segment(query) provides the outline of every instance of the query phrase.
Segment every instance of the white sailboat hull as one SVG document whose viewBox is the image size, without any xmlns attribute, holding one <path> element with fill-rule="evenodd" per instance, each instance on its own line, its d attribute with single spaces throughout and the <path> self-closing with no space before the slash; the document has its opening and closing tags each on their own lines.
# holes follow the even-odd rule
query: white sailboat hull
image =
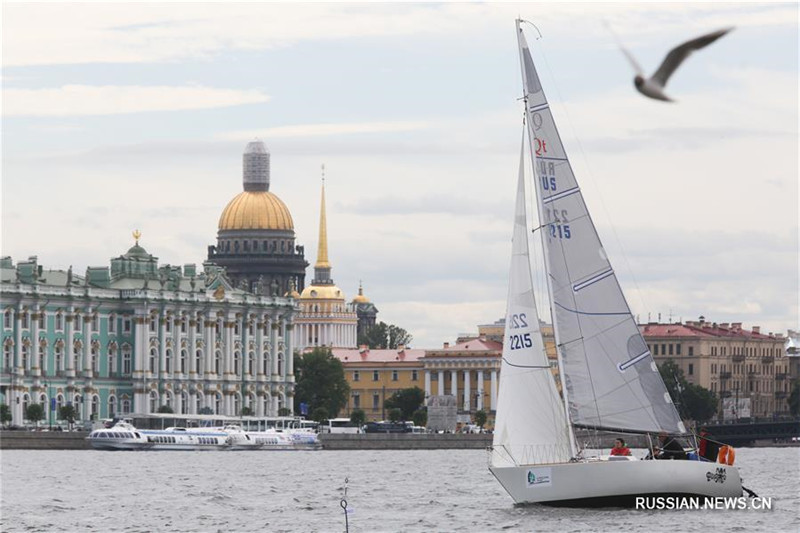
<svg viewBox="0 0 800 533">
<path fill-rule="evenodd" d="M 637 497 L 684 496 L 705 498 L 742 496 L 742 487 L 738 469 L 732 466 L 708 462 L 682 460 L 602 461 L 504 467 L 489 467 L 493 474 L 517 504 L 534 503 L 557 506 L 591 507 L 608 506 L 634 507 Z"/>
</svg>

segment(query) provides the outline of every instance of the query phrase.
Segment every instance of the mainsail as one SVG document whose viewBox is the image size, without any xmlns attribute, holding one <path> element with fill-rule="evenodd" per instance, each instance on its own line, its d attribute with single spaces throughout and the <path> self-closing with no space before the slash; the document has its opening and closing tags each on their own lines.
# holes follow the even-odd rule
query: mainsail
<svg viewBox="0 0 800 533">
<path fill-rule="evenodd" d="M 501 380 L 493 444 L 492 466 L 509 466 L 526 464 L 566 462 L 572 457 L 569 430 L 562 403 L 556 388 L 542 340 L 532 285 L 526 211 L 523 144 L 521 151 L 519 176 L 513 234 L 505 333 L 500 376 Z"/>
<path fill-rule="evenodd" d="M 607 258 L 565 152 L 524 36 L 517 21 L 528 129 L 534 166 L 534 182 L 537 195 L 548 282 L 565 399 L 571 424 L 601 428 L 682 433 L 685 429 L 660 376 L 655 363 L 631 313 L 615 274 Z"/>
</svg>

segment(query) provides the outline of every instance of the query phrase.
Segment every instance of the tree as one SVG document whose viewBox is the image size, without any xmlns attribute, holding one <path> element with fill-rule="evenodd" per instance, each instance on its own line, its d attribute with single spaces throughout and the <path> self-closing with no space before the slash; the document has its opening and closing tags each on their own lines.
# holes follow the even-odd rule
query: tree
<svg viewBox="0 0 800 533">
<path fill-rule="evenodd" d="M 295 408 L 298 413 L 301 402 L 307 404 L 309 412 L 313 413 L 318 407 L 325 407 L 330 417 L 336 417 L 341 409 L 346 405 L 350 389 L 346 381 L 342 363 L 334 357 L 329 348 L 319 347 L 307 353 L 295 356 L 295 375 L 296 381 L 294 401 Z"/>
<path fill-rule="evenodd" d="M 401 409 L 397 408 L 391 408 L 388 413 L 389 417 L 389 420 L 394 423 L 394 422 L 398 422 L 402 420 L 404 420 Z"/>
<path fill-rule="evenodd" d="M 388 409 L 397 408 L 401 410 L 401 415 L 405 421 L 410 419 L 415 411 L 417 411 L 424 402 L 425 394 L 423 390 L 418 387 L 413 387 L 396 391 L 390 397 L 384 401 L 384 407 Z"/>
<path fill-rule="evenodd" d="M 240 416 L 252 416 L 253 414 L 253 410 L 249 407 L 245 406 L 244 408 L 243 406 L 240 412 Z"/>
<path fill-rule="evenodd" d="M 157 413 L 169 414 L 173 414 L 174 412 L 172 408 L 170 406 L 166 405 L 162 405 L 157 409 Z"/>
<path fill-rule="evenodd" d="M 198 411 L 198 414 L 205 415 L 213 415 L 214 413 L 213 409 L 207 406 L 202 408 Z"/>
<path fill-rule="evenodd" d="M 360 334 L 358 340 L 358 345 L 366 345 L 370 348 L 375 349 L 396 349 L 401 345 L 409 345 L 413 338 L 406 330 L 397 326 L 379 322 Z"/>
<path fill-rule="evenodd" d="M 427 426 L 427 410 L 424 406 L 414 412 L 412 416 L 412 420 L 415 426 L 423 427 Z"/>
<path fill-rule="evenodd" d="M 366 415 L 364 411 L 360 409 L 355 409 L 351 412 L 350 417 L 351 423 L 359 427 L 363 426 L 366 422 Z"/>
<path fill-rule="evenodd" d="M 29 404 L 26 410 L 25 416 L 29 421 L 33 422 L 38 426 L 38 422 L 44 419 L 45 414 L 44 407 L 40 404 Z"/>
<path fill-rule="evenodd" d="M 791 391 L 787 401 L 789 406 L 789 410 L 791 415 L 796 416 L 800 415 L 800 379 L 798 379 L 793 382 Z"/>
<path fill-rule="evenodd" d="M 290 409 L 285 407 L 282 407 L 278 409 L 278 416 L 282 416 L 283 417 L 288 416 L 292 413 Z"/>
<path fill-rule="evenodd" d="M 477 410 L 474 417 L 475 424 L 482 428 L 486 422 L 487 418 L 487 413 L 483 410 Z"/>
<path fill-rule="evenodd" d="M 329 414 L 328 410 L 323 405 L 314 409 L 311 414 L 311 419 L 317 422 L 321 423 L 324 421 L 329 419 Z"/>
<path fill-rule="evenodd" d="M 4 404 L 0 404 L 0 422 L 4 426 L 11 422 L 13 418 L 11 414 L 10 407 L 6 404 L 2 403 Z"/>
<path fill-rule="evenodd" d="M 68 404 L 61 406 L 58 410 L 58 418 L 61 420 L 66 420 L 71 428 L 72 424 L 74 423 L 77 416 L 77 412 L 74 406 Z"/>
<path fill-rule="evenodd" d="M 715 394 L 702 386 L 689 383 L 685 378 L 682 370 L 670 359 L 659 365 L 659 371 L 667 389 L 681 417 L 699 422 L 705 422 L 716 414 L 719 401 Z"/>
</svg>

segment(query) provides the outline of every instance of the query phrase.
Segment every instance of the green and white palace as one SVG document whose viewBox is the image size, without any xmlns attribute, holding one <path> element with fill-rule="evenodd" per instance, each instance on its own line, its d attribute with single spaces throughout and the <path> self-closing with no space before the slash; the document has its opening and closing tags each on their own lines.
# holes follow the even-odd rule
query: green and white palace
<svg viewBox="0 0 800 533">
<path fill-rule="evenodd" d="M 2 312 L 2 367 L 0 375 L 0 402 L 10 406 L 13 424 L 23 425 L 28 404 L 43 404 L 47 418 L 56 421 L 59 406 L 73 405 L 82 421 L 132 413 L 152 413 L 167 405 L 176 413 L 240 415 L 245 407 L 256 416 L 277 416 L 281 408 L 292 410 L 294 381 L 291 341 L 294 315 L 300 311 L 292 297 L 279 297 L 279 285 L 259 286 L 252 293 L 233 286 L 222 268 L 206 262 L 202 273 L 193 266 L 158 265 L 157 259 L 138 244 L 139 232 L 135 232 L 136 244 L 106 267 L 88 267 L 84 278 L 69 271 L 43 269 L 35 256 L 15 264 L 10 256 L 0 259 L 2 278 L 0 301 Z"/>
</svg>

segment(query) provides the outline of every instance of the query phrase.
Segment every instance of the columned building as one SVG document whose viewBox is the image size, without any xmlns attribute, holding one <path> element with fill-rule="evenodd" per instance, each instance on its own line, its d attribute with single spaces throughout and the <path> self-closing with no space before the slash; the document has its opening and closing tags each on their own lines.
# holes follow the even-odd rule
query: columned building
<svg viewBox="0 0 800 533">
<path fill-rule="evenodd" d="M 491 413 L 496 410 L 503 344 L 483 338 L 474 338 L 451 346 L 446 342 L 441 350 L 427 350 L 425 356 L 422 360 L 424 372 L 424 389 L 427 397 L 438 395 L 453 395 L 456 399 L 459 413 L 468 414 L 480 410 Z"/>
<path fill-rule="evenodd" d="M 712 323 L 702 317 L 697 321 L 664 324 L 650 323 L 639 327 L 657 364 L 672 360 L 682 371 L 688 382 L 707 388 L 721 398 L 719 418 L 729 420 L 787 415 L 789 411 L 787 400 L 791 390 L 790 367 L 784 345 L 787 339 L 782 334 L 762 333 L 760 327 L 754 326 L 749 330 L 743 329 L 741 323 Z"/>
<path fill-rule="evenodd" d="M 56 421 L 60 406 L 73 405 L 83 421 L 120 415 L 154 413 L 163 405 L 181 414 L 213 413 L 238 416 L 245 407 L 258 416 L 276 416 L 282 407 L 292 410 L 294 389 L 292 346 L 293 321 L 297 310 L 293 299 L 254 294 L 236 288 L 218 267 L 207 264 L 204 272 L 197 272 L 194 265 L 158 266 L 157 259 L 139 245 L 138 241 L 127 253 L 111 260 L 111 267 L 88 267 L 85 276 L 77 276 L 71 271 L 45 270 L 34 256 L 15 265 L 10 257 L 0 259 L 2 278 L 2 366 L 0 374 L 0 403 L 10 405 L 14 424 L 23 424 L 27 406 L 36 403 L 45 405 L 46 421 Z"/>
<path fill-rule="evenodd" d="M 347 303 L 343 292 L 334 283 L 331 277 L 331 264 L 328 258 L 328 249 L 324 183 L 323 181 L 321 200 L 319 234 L 317 259 L 314 269 L 315 275 L 310 285 L 305 288 L 299 296 L 300 313 L 296 321 L 297 326 L 294 346 L 299 350 L 321 346 L 336 348 L 355 348 L 357 344 L 357 328 L 358 318 L 353 306 Z"/>
<path fill-rule="evenodd" d="M 293 221 L 289 210 L 282 200 L 270 190 L 270 155 L 262 141 L 255 141 L 248 144 L 243 155 L 243 191 L 229 202 L 219 217 L 217 243 L 208 247 L 208 261 L 226 268 L 226 275 L 236 287 L 253 293 L 277 296 L 295 290 L 302 291 L 305 283 L 305 270 L 308 265 L 304 257 L 304 246 L 296 245 Z"/>
</svg>

